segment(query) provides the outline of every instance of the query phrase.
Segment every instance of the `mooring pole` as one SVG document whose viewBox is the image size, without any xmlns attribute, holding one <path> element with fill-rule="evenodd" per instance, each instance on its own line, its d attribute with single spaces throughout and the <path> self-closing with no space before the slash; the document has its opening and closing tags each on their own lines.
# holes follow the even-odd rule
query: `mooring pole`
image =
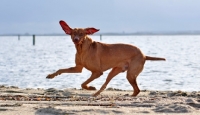
<svg viewBox="0 0 200 115">
<path fill-rule="evenodd" d="M 33 45 L 35 45 L 35 35 L 33 35 Z"/>
<path fill-rule="evenodd" d="M 20 35 L 18 35 L 18 42 L 20 39 Z"/>
<path fill-rule="evenodd" d="M 100 33 L 100 42 L 102 39 L 102 35 Z"/>
</svg>

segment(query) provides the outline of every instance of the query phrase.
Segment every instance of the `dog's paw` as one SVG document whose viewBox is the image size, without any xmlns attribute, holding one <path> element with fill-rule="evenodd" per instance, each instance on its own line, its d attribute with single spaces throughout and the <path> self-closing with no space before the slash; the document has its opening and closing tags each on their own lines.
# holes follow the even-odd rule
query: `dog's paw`
<svg viewBox="0 0 200 115">
<path fill-rule="evenodd" d="M 90 86 L 89 85 L 88 90 L 96 90 L 96 88 L 92 86 Z"/>
<path fill-rule="evenodd" d="M 97 92 L 92 95 L 93 97 L 97 97 L 100 93 L 99 91 Z"/>
<path fill-rule="evenodd" d="M 50 74 L 45 78 L 49 79 L 53 79 L 55 76 L 52 74 Z"/>
</svg>

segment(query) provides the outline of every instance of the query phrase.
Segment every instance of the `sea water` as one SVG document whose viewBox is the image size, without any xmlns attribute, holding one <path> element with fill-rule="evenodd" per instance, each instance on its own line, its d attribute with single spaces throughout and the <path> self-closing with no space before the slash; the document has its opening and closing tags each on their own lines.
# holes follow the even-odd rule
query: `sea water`
<svg viewBox="0 0 200 115">
<path fill-rule="evenodd" d="M 81 88 L 81 84 L 91 76 L 91 72 L 85 69 L 83 69 L 82 73 L 66 73 L 58 76 L 53 79 L 46 79 L 47 75 L 61 68 L 66 68 L 75 66 L 75 55 L 76 51 L 74 45 L 71 40 L 70 36 L 36 36 L 35 46 L 32 45 L 32 36 L 21 36 L 19 41 L 17 36 L 0 36 L 0 85 L 17 86 L 23 88 L 57 88 L 61 89 L 70 88 Z M 200 91 L 200 36 L 196 35 L 175 35 L 171 36 L 167 35 L 155 35 L 151 36 L 145 35 L 147 36 L 103 36 L 101 41 L 99 36 L 90 36 L 96 41 L 108 43 L 125 43 L 134 45 L 140 48 L 145 55 L 160 57 L 166 58 L 166 61 L 146 61 L 144 68 L 140 75 L 138 76 L 137 80 L 139 88 L 143 90 L 172 90 L 195 91 Z M 126 78 L 126 72 L 119 74 L 111 80 L 107 87 L 107 88 L 111 87 L 126 90 L 133 90 Z M 89 84 L 99 89 L 105 81 L 108 74 L 110 70 L 105 71 L 103 75 Z"/>
</svg>

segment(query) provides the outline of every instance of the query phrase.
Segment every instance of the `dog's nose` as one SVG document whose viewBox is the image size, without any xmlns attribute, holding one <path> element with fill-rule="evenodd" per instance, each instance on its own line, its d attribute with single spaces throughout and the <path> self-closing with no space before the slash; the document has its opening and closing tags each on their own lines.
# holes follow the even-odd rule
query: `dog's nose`
<svg viewBox="0 0 200 115">
<path fill-rule="evenodd" d="M 79 36 L 75 36 L 74 39 L 75 41 L 76 39 L 79 40 Z"/>
<path fill-rule="evenodd" d="M 77 36 L 74 37 L 74 42 L 78 43 L 77 42 L 79 41 L 79 37 Z"/>
<path fill-rule="evenodd" d="M 75 41 L 77 44 L 78 40 L 79 39 L 74 39 L 74 43 Z"/>
</svg>

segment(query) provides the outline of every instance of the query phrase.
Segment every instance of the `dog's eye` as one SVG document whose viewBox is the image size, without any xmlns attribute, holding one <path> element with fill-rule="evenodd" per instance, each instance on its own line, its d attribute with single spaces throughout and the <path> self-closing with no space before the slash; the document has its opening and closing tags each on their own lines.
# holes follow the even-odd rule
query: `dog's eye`
<svg viewBox="0 0 200 115">
<path fill-rule="evenodd" d="M 78 35 L 79 32 L 76 30 L 75 29 L 72 33 L 75 35 Z"/>
<path fill-rule="evenodd" d="M 71 35 L 75 35 L 75 32 L 72 32 Z"/>
</svg>

